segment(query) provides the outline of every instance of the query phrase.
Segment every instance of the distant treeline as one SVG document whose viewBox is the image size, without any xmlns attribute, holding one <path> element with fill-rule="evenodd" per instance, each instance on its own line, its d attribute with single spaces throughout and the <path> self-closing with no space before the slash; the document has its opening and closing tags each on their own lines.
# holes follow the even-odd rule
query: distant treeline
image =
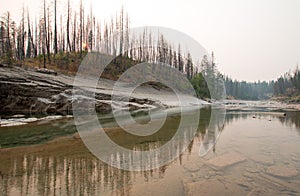
<svg viewBox="0 0 300 196">
<path fill-rule="evenodd" d="M 260 81 L 256 82 L 250 82 L 233 80 L 229 77 L 225 77 L 225 81 L 224 81 L 226 89 L 226 92 L 227 98 L 232 98 L 246 100 L 258 100 L 267 99 L 271 97 L 272 97 L 273 93 L 274 81 L 266 82 L 265 81 L 261 82 Z"/>
<path fill-rule="evenodd" d="M 229 77 L 225 77 L 225 84 L 227 97 L 230 98 L 250 100 L 254 100 L 267 99 L 275 96 L 294 97 L 300 96 L 300 71 L 298 66 L 295 71 L 291 73 L 291 72 L 285 74 L 274 81 L 274 80 L 268 82 L 264 81 L 263 82 L 257 81 L 259 82 L 253 82 L 249 83 L 249 82 L 233 80 Z"/>
</svg>

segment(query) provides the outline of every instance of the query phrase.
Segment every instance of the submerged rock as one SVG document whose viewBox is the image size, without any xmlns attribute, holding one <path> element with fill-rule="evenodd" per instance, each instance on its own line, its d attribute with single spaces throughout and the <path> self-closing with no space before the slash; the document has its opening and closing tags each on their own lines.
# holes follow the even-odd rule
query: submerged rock
<svg viewBox="0 0 300 196">
<path fill-rule="evenodd" d="M 188 172 L 196 172 L 200 170 L 201 166 L 201 164 L 200 166 L 197 162 L 193 161 L 190 161 L 188 162 L 184 164 L 183 163 L 183 168 Z"/>
<path fill-rule="evenodd" d="M 185 182 L 184 187 L 186 195 L 192 196 L 197 195 L 234 195 L 232 194 L 239 195 L 245 195 L 246 191 L 240 186 L 236 184 L 232 183 L 224 182 L 222 180 L 216 179 L 212 179 L 210 180 L 200 181 L 196 182 L 186 183 Z"/>
<path fill-rule="evenodd" d="M 297 169 L 292 166 L 279 165 L 276 165 L 272 166 L 267 169 L 267 173 L 271 175 L 282 177 L 293 177 L 298 175 L 298 173 Z"/>
<path fill-rule="evenodd" d="M 273 165 L 274 163 L 274 161 L 272 157 L 271 156 L 261 155 L 254 155 L 252 158 L 254 161 L 268 165 Z"/>
</svg>

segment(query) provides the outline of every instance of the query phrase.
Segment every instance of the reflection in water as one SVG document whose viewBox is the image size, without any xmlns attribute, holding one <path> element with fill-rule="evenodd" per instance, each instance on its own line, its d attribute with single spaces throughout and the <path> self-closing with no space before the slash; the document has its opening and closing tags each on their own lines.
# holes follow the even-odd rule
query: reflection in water
<svg viewBox="0 0 300 196">
<path fill-rule="evenodd" d="M 8 173 L 2 174 L 0 183 L 3 195 L 30 195 L 33 193 L 40 195 L 99 195 L 104 193 L 118 195 L 128 195 L 130 188 L 131 181 L 137 178 L 146 181 L 155 176 L 159 178 L 163 178 L 167 165 L 154 170 L 139 172 L 130 172 L 114 168 L 102 162 L 93 156 L 85 157 L 68 157 L 54 156 L 32 155 L 26 154 L 22 157 L 16 157 L 10 167 Z M 152 148 L 150 144 L 148 148 Z"/>
<path fill-rule="evenodd" d="M 9 171 L 2 176 L 1 182 L 4 195 L 26 195 L 32 193 L 39 195 L 78 195 L 82 194 L 91 195 L 98 195 L 101 193 L 120 195 L 127 195 L 130 190 L 130 184 L 137 178 L 147 181 L 155 176 L 162 179 L 168 166 L 169 165 L 165 165 L 156 169 L 140 172 L 130 172 L 117 169 L 106 164 L 91 155 L 87 156 L 85 155 L 73 157 L 72 153 L 67 156 L 49 156 L 37 154 L 26 154 L 16 157 L 13 162 L 9 167 Z M 176 131 L 181 117 L 176 115 L 171 115 L 167 120 L 161 131 L 159 131 L 151 136 L 145 137 L 134 137 L 121 130 L 115 130 L 107 131 L 108 136 L 112 138 L 118 144 L 135 151 L 152 150 L 162 145 L 170 139 Z M 190 153 L 194 143 L 189 138 L 193 137 L 193 131 L 189 125 L 184 127 L 183 133 L 179 139 L 174 140 L 170 148 L 161 156 L 178 157 L 179 153 L 185 149 L 186 145 Z M 211 113 L 211 108 L 206 108 L 201 111 L 201 116 L 197 133 L 201 137 L 207 134 Z M 125 155 L 116 153 L 111 156 L 112 161 L 120 162 L 130 160 L 129 165 L 134 164 L 134 159 L 130 158 L 130 154 Z M 155 159 L 145 159 L 144 164 L 150 165 L 157 165 L 160 160 L 159 156 Z M 182 155 L 180 155 L 178 160 L 182 161 Z M 140 165 L 141 169 L 147 167 L 144 165 Z M 86 149 L 85 154 L 89 154 Z"/>
<path fill-rule="evenodd" d="M 64 118 L 57 120 L 50 121 L 48 120 L 44 120 L 36 122 L 21 126 L 3 127 L 0 126 L 0 145 L 2 148 L 6 148 L 19 146 L 23 146 L 43 143 L 55 139 L 55 138 L 71 134 L 76 133 L 76 128 L 72 119 L 73 118 Z"/>
<path fill-rule="evenodd" d="M 8 162 L 1 162 L 0 169 L 0 187 L 3 195 L 101 195 L 130 195 L 134 186 L 142 182 L 150 182 L 165 178 L 166 171 L 174 169 L 174 162 L 157 169 L 139 172 L 131 172 L 117 169 L 104 163 L 89 153 L 82 143 L 79 146 L 78 143 L 74 144 L 71 142 L 66 143 L 64 148 L 55 149 L 54 147 L 44 150 L 39 150 L 32 152 L 27 150 L 16 155 L 12 154 Z M 188 161 L 184 156 L 190 156 L 196 147 L 204 156 L 209 150 L 213 149 L 219 136 L 224 128 L 224 121 L 220 120 L 225 111 L 221 109 L 213 110 L 210 108 L 202 108 L 198 129 L 195 138 L 191 141 L 185 141 L 184 137 L 180 140 L 175 140 L 174 146 L 183 146 L 189 144 L 185 154 L 181 154 L 177 161 L 181 165 Z M 130 138 L 120 130 L 116 129 L 107 132 L 109 136 L 121 145 L 127 148 L 137 150 L 143 150 L 154 149 L 163 144 L 174 134 L 174 129 L 178 128 L 174 122 L 178 121 L 178 116 L 170 116 L 166 124 L 163 128 L 164 132 L 151 137 L 137 138 Z M 281 114 L 245 113 L 231 112 L 226 115 L 225 122 L 225 126 L 240 120 L 254 117 L 261 120 L 272 121 L 278 120 L 286 125 L 297 127 L 299 132 L 299 113 L 295 114 L 287 113 L 286 118 Z M 176 156 L 179 150 L 174 148 L 169 151 L 165 156 Z M 117 161 L 122 161 L 124 155 L 119 154 L 111 157 Z M 0 160 L 4 161 L 1 157 L 10 157 L 0 150 L 1 155 Z M 9 153 L 14 153 L 14 151 L 23 151 L 17 148 L 15 149 L 10 149 Z M 156 164 L 155 160 L 148 160 L 147 164 Z M 43 145 L 31 148 L 35 149 L 43 149 Z M 189 128 L 187 125 L 185 133 L 189 134 Z M 48 146 L 54 146 L 57 144 L 53 143 Z M 199 140 L 201 145 L 199 148 Z"/>
<path fill-rule="evenodd" d="M 70 155 L 71 156 L 50 156 L 25 154 L 24 156 L 20 156 L 13 159 L 8 171 L 1 175 L 0 185 L 3 195 L 32 195 L 33 192 L 37 195 L 99 195 L 105 193 L 109 195 L 128 195 L 130 192 L 131 183 L 135 180 L 139 181 L 141 180 L 147 182 L 152 177 L 163 178 L 168 165 L 166 165 L 154 170 L 139 172 L 130 172 L 117 169 L 106 164 L 91 155 L 88 156 L 84 155 L 78 157 Z M 89 154 L 87 150 L 84 153 Z M 151 148 L 152 144 L 148 146 Z"/>
<path fill-rule="evenodd" d="M 125 115 L 121 113 L 114 116 L 122 122 L 121 128 L 128 131 L 118 132 L 119 136 L 124 139 L 120 142 L 116 142 L 112 133 L 106 132 L 101 128 L 98 120 L 93 113 L 79 113 L 74 117 L 78 131 L 82 140 L 90 151 L 97 157 L 106 163 L 120 169 L 135 171 L 147 170 L 160 167 L 175 160 L 179 155 L 185 151 L 187 147 L 194 137 L 197 130 L 200 117 L 200 112 L 198 107 L 176 107 L 172 108 L 151 112 L 151 120 L 150 124 L 144 125 L 137 123 L 128 116 L 125 112 Z M 164 120 L 165 115 L 167 115 L 166 121 Z M 140 144 L 146 144 L 145 146 Z"/>
<path fill-rule="evenodd" d="M 282 124 L 290 127 L 294 127 L 298 129 L 299 131 L 300 125 L 300 113 L 298 112 L 242 112 L 236 111 L 238 112 L 231 111 L 229 112 L 227 112 L 225 120 L 226 124 L 232 123 L 241 119 L 253 118 L 262 119 L 269 121 L 275 121 L 279 120 Z"/>
<path fill-rule="evenodd" d="M 297 128 L 298 130 L 299 136 L 300 134 L 300 116 L 299 112 L 287 112 L 286 115 L 286 117 L 277 117 L 282 124 L 285 125 L 292 127 L 293 127 L 293 126 Z"/>
<path fill-rule="evenodd" d="M 25 155 L 23 160 L 15 160 L 13 168 L 8 175 L 4 177 L 2 184 L 4 189 L 3 191 L 4 195 L 10 194 L 13 195 L 27 195 L 35 192 L 38 195 L 79 195 L 83 194 L 88 195 L 98 195 L 109 188 L 116 190 L 126 186 L 131 180 L 133 174 L 112 168 L 107 165 L 103 164 L 95 159 L 88 158 L 48 157 Z"/>
<path fill-rule="evenodd" d="M 212 148 L 215 153 L 215 146 L 218 139 L 221 133 L 224 128 L 225 112 L 226 112 L 225 109 L 221 108 L 212 108 L 211 111 L 211 115 L 208 128 L 204 131 L 206 132 L 201 134 L 203 134 L 203 139 L 200 146 L 199 153 L 200 157 L 205 156 Z"/>
</svg>

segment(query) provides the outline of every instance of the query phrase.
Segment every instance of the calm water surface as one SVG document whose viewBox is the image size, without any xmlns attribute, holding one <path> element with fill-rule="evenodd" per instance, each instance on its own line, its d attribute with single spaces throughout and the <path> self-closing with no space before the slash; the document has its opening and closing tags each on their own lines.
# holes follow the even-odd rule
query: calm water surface
<svg viewBox="0 0 300 196">
<path fill-rule="evenodd" d="M 0 140 L 2 148 L 0 150 L 0 190 L 3 195 L 248 195 L 300 195 L 300 112 L 281 113 L 254 111 L 249 112 L 233 111 L 227 111 L 224 122 L 218 118 L 219 113 L 213 114 L 211 108 L 203 108 L 201 112 L 201 116 L 197 133 L 184 153 L 172 162 L 162 167 L 148 171 L 134 172 L 120 170 L 103 163 L 90 153 L 78 137 L 68 135 L 76 132 L 74 122 L 70 119 L 65 119 L 52 122 L 42 122 L 16 127 L 0 128 Z M 99 115 L 100 121 L 109 127 L 107 133 L 114 141 L 127 148 L 142 150 L 155 148 L 162 145 L 172 137 L 176 131 L 180 118 L 176 113 L 169 116 L 164 126 L 157 134 L 142 138 L 136 138 L 124 133 L 112 120 L 111 115 Z M 139 113 L 134 115 L 141 124 L 147 122 L 147 117 L 143 118 L 144 113 Z M 67 138 L 52 140 L 60 136 L 67 136 Z M 225 112 L 220 108 L 220 113 Z"/>
</svg>

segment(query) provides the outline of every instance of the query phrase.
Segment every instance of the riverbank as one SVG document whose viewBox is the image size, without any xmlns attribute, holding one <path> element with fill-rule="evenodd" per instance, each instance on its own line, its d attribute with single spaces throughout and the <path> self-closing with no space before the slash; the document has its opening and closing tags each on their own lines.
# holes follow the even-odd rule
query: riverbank
<svg viewBox="0 0 300 196">
<path fill-rule="evenodd" d="M 128 102 L 123 100 L 122 95 L 129 90 L 124 82 L 121 92 L 115 92 L 114 96 L 121 97 L 117 101 L 113 101 L 111 95 L 116 81 L 100 78 L 97 86 L 94 88 L 87 83 L 82 82 L 83 87 L 73 87 L 74 77 L 58 73 L 52 74 L 52 72 L 42 72 L 36 69 L 26 69 L 14 66 L 15 67 L 0 67 L 0 87 L 1 91 L 0 100 L 0 115 L 17 115 L 21 114 L 26 115 L 72 115 L 72 104 L 75 102 L 79 103 L 88 100 L 95 104 L 96 112 L 109 113 L 114 109 L 121 110 L 128 109 L 131 111 L 141 109 L 166 108 L 178 105 L 177 96 L 169 89 L 162 88 L 160 89 L 152 85 L 146 85 L 136 88 L 132 94 Z M 198 104 L 207 104 L 207 102 L 195 98 L 189 97 L 189 105 Z M 93 94 L 95 92 L 95 97 L 88 97 Z M 89 91 L 86 93 L 81 93 L 84 91 Z"/>
<path fill-rule="evenodd" d="M 273 99 L 269 99 L 271 100 L 254 101 L 238 100 L 226 100 L 222 103 L 224 104 L 226 109 L 230 111 L 234 110 L 237 111 L 257 111 L 276 112 L 283 112 L 296 111 L 300 111 L 300 105 L 299 103 L 295 103 L 285 102 L 279 100 Z"/>
<path fill-rule="evenodd" d="M 276 97 L 272 97 L 271 100 L 274 101 L 275 101 L 288 104 L 300 104 L 300 96 L 290 96 L 292 97 L 286 96 L 278 96 Z"/>
</svg>

